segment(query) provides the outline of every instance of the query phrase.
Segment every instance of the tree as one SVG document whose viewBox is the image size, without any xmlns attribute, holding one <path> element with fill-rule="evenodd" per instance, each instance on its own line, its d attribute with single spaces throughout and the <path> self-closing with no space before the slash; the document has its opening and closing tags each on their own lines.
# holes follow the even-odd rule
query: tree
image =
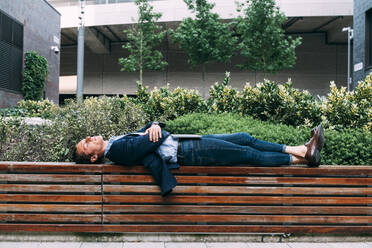
<svg viewBox="0 0 372 248">
<path fill-rule="evenodd" d="M 119 58 L 119 62 L 122 66 L 121 71 L 127 71 L 132 72 L 139 71 L 139 80 L 142 85 L 143 82 L 143 69 L 156 70 L 162 70 L 167 66 L 167 62 L 163 60 L 163 56 L 161 52 L 155 49 L 155 47 L 159 46 L 167 31 L 162 31 L 162 27 L 155 23 L 161 16 L 163 14 L 153 12 L 153 6 L 149 5 L 148 0 L 135 0 L 135 3 L 138 7 L 138 21 L 132 28 L 123 31 L 127 36 L 128 41 L 121 47 L 129 50 L 129 56 L 125 58 Z"/>
<path fill-rule="evenodd" d="M 275 4 L 275 0 L 246 0 L 246 3 L 237 6 L 240 13 L 244 7 L 243 12 L 244 16 L 239 16 L 236 21 L 236 31 L 240 39 L 238 46 L 240 55 L 246 58 L 244 63 L 237 66 L 242 69 L 249 69 L 255 71 L 263 71 L 264 75 L 268 72 L 276 72 L 280 70 L 292 68 L 296 60 L 295 48 L 301 44 L 301 37 L 294 39 L 290 36 L 286 39 L 282 26 L 286 20 L 285 16 Z"/>
<path fill-rule="evenodd" d="M 211 12 L 215 5 L 205 0 L 184 0 L 190 11 L 195 14 L 195 19 L 189 18 L 184 19 L 176 30 L 172 34 L 172 40 L 176 43 L 185 51 L 188 56 L 188 63 L 194 67 L 202 65 L 203 96 L 205 96 L 205 76 L 206 64 L 214 61 L 221 62 L 229 62 L 232 56 L 234 55 L 237 38 L 233 36 L 228 23 L 223 23 L 219 21 L 220 18 L 218 14 Z"/>
</svg>

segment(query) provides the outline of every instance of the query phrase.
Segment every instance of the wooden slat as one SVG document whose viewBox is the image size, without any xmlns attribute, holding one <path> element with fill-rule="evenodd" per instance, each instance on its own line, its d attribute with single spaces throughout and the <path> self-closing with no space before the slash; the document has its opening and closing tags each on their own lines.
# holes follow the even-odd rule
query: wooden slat
<svg viewBox="0 0 372 248">
<path fill-rule="evenodd" d="M 164 204 L 181 204 L 179 203 L 196 204 L 200 203 L 209 204 L 291 204 L 322 205 L 363 205 L 372 204 L 372 197 L 369 198 L 365 197 L 301 197 L 279 196 L 205 196 L 171 195 L 165 198 L 157 195 L 141 195 L 140 197 L 135 195 L 106 195 L 103 197 L 104 203 L 113 203 L 117 202 L 130 203 L 141 203 Z"/>
<path fill-rule="evenodd" d="M 199 222 L 208 223 L 248 223 L 255 224 L 259 223 L 266 224 L 272 223 L 273 224 L 289 223 L 304 224 L 365 224 L 372 223 L 372 216 L 313 216 L 265 215 L 204 215 L 176 214 L 169 215 L 161 214 L 163 215 L 157 214 L 106 214 L 104 217 L 104 222 L 112 222 L 149 223 L 149 222 L 154 223 L 201 223 Z M 0 215 L 0 221 L 1 219 L 1 213 Z"/>
<path fill-rule="evenodd" d="M 183 213 L 187 214 L 192 213 L 199 213 L 232 214 L 230 213 L 237 214 L 300 214 L 315 215 L 320 214 L 325 215 L 329 214 L 334 215 L 372 215 L 372 207 L 338 206 L 287 206 L 212 206 L 190 205 L 103 205 L 104 211 L 105 213 L 110 212 L 137 213 Z"/>
<path fill-rule="evenodd" d="M 59 222 L 88 222 L 92 223 L 97 222 L 101 222 L 101 215 L 87 214 L 44 214 L 22 214 L 0 213 L 0 221 L 3 222 Z"/>
<path fill-rule="evenodd" d="M 103 225 L 103 232 L 155 232 L 160 233 L 164 232 L 193 233 L 291 233 L 296 234 L 331 233 L 352 234 L 350 233 L 368 234 L 372 233 L 372 226 L 323 226 L 313 225 L 309 226 L 299 225 L 294 226 L 272 225 L 202 225 L 198 226 L 192 225 Z M 0 229 L 1 231 L 1 224 Z"/>
<path fill-rule="evenodd" d="M 101 181 L 101 176 L 99 175 L 64 175 L 42 174 L 31 174 L 33 175 L 27 174 L 0 174 L 0 182 L 2 181 L 13 182 L 41 182 L 72 183 L 100 183 Z"/>
<path fill-rule="evenodd" d="M 172 194 L 262 194 L 266 195 L 271 194 L 280 194 L 303 195 L 372 195 L 372 187 L 358 188 L 320 187 L 262 187 L 226 186 L 177 186 L 172 192 Z M 154 185 L 103 185 L 104 192 L 138 193 L 160 193 L 159 187 Z M 0 192 L 1 190 L 1 184 L 0 186 Z"/>
<path fill-rule="evenodd" d="M 14 203 L 10 204 L 0 204 L 0 211 L 7 212 L 15 211 L 22 212 L 82 212 L 86 213 L 93 212 L 101 212 L 102 207 L 101 204 L 97 205 L 81 205 L 61 204 L 57 205 L 53 204 L 17 204 Z"/>
<path fill-rule="evenodd" d="M 349 234 L 353 233 L 364 234 L 370 234 L 372 231 L 372 226 L 325 226 L 313 225 L 307 226 L 301 225 L 297 226 L 267 225 L 203 225 L 199 226 L 191 225 L 117 225 L 69 224 L 0 224 L 0 231 L 17 232 L 21 232 L 25 231 L 30 232 L 123 232 L 127 233 L 140 232 L 153 232 L 162 233 L 166 232 L 191 233 L 282 233 L 305 234 L 325 234 L 332 233 Z"/>
<path fill-rule="evenodd" d="M 30 232 L 102 232 L 104 227 L 100 224 L 45 224 L 0 224 L 0 231 L 17 232 L 21 232 L 25 231 Z"/>
<path fill-rule="evenodd" d="M 83 192 L 90 193 L 100 193 L 101 191 L 101 186 L 99 185 L 45 185 L 25 184 L 0 184 L 0 192 L 8 191 L 9 192 L 63 192 L 78 192 L 85 193 Z"/>
<path fill-rule="evenodd" d="M 2 161 L 0 164 L 0 172 L 26 172 L 30 173 L 34 172 L 61 173 L 101 173 L 103 165 L 101 164 L 81 164 L 69 163 L 53 162 L 55 163 L 49 162 L 22 162 Z"/>
<path fill-rule="evenodd" d="M 62 202 L 60 203 L 78 202 L 97 203 L 101 202 L 101 195 L 64 195 L 36 194 L 0 194 L 0 202 L 42 202 L 40 203 L 47 202 Z"/>
<path fill-rule="evenodd" d="M 172 173 L 177 174 L 198 174 L 203 173 L 207 174 L 224 175 L 289 175 L 308 176 L 313 175 L 328 176 L 359 176 L 364 177 L 372 175 L 372 166 L 325 166 L 323 165 L 318 168 L 310 168 L 306 166 L 275 167 L 265 167 L 243 166 L 181 166 L 180 169 L 172 170 Z M 106 165 L 102 168 L 104 173 L 143 173 L 148 174 L 151 172 L 142 166 L 133 166 L 111 165 Z"/>
<path fill-rule="evenodd" d="M 372 178 L 329 178 L 295 177 L 244 177 L 238 176 L 234 177 L 224 176 L 177 176 L 178 184 L 219 184 L 242 185 L 260 185 L 267 184 L 265 185 L 285 184 L 308 185 L 372 185 Z M 155 182 L 152 176 L 148 175 L 104 175 L 103 178 L 104 183 L 112 182 L 115 183 L 153 183 Z"/>
</svg>

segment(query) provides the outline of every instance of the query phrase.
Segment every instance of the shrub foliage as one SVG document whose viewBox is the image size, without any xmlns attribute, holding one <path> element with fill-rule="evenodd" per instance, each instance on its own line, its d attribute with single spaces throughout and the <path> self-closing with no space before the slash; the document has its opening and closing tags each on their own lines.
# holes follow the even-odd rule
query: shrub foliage
<svg viewBox="0 0 372 248">
<path fill-rule="evenodd" d="M 301 90 L 294 88 L 291 81 L 281 84 L 266 80 L 253 86 L 251 86 L 248 82 L 241 92 L 228 85 L 229 79 L 228 73 L 222 84 L 217 83 L 211 87 L 208 102 L 208 108 L 212 113 L 231 112 L 236 112 L 246 116 L 251 116 L 258 119 L 295 126 L 305 126 L 309 127 L 317 125 L 321 123 L 326 127 L 332 129 L 362 128 L 368 131 L 372 131 L 372 74 L 368 76 L 365 80 L 359 83 L 355 91 L 351 92 L 347 92 L 345 87 L 337 88 L 335 84 L 331 82 L 330 93 L 322 100 L 317 100 L 306 90 Z"/>
<path fill-rule="evenodd" d="M 137 97 L 134 101 L 142 105 L 144 110 L 150 119 L 151 120 L 159 120 L 164 121 L 169 119 L 173 119 L 182 115 L 194 112 L 199 112 L 205 110 L 206 106 L 204 101 L 198 92 L 198 91 L 190 89 L 185 89 L 177 87 L 173 91 L 169 89 L 168 85 L 165 87 L 155 88 L 149 92 L 148 87 L 143 86 L 142 84 L 138 84 Z"/>
</svg>

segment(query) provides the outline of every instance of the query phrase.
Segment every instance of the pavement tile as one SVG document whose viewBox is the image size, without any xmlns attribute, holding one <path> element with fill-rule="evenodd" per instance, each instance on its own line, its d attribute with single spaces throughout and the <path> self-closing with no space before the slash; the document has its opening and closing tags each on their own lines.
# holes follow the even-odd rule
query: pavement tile
<svg viewBox="0 0 372 248">
<path fill-rule="evenodd" d="M 357 242 L 339 242 L 319 243 L 302 243 L 298 242 L 300 243 L 289 243 L 287 244 L 291 247 L 289 248 L 372 248 L 372 247 L 369 247 L 367 243 Z"/>
<path fill-rule="evenodd" d="M 215 242 L 211 243 L 206 243 L 206 247 L 209 248 L 248 248 L 247 244 L 246 243 L 236 242 Z"/>
<path fill-rule="evenodd" d="M 41 242 L 38 248 L 80 248 L 80 247 L 82 243 L 78 242 Z"/>
<path fill-rule="evenodd" d="M 247 243 L 247 248 L 291 248 L 285 243 Z"/>
<path fill-rule="evenodd" d="M 124 244 L 123 242 L 105 242 L 103 248 L 123 248 Z"/>
<path fill-rule="evenodd" d="M 164 248 L 164 243 L 162 242 L 125 242 L 123 246 L 123 248 Z"/>
<path fill-rule="evenodd" d="M 165 243 L 165 248 L 207 248 L 206 243 L 202 242 L 169 242 Z"/>
<path fill-rule="evenodd" d="M 329 248 L 369 248 L 367 244 L 366 243 L 356 242 L 335 242 L 331 243 L 327 243 L 330 245 Z"/>
<path fill-rule="evenodd" d="M 331 244 L 332 243 L 313 243 L 307 242 L 301 243 L 303 242 L 299 242 L 297 243 L 288 243 L 288 246 L 291 248 L 333 248 Z M 343 247 L 338 247 L 341 248 Z"/>
<path fill-rule="evenodd" d="M 0 248 L 39 248 L 40 244 L 40 242 L 0 242 Z"/>
<path fill-rule="evenodd" d="M 85 242 L 81 243 L 81 244 L 80 248 L 104 248 L 104 243 L 98 242 Z"/>
<path fill-rule="evenodd" d="M 79 248 L 123 248 L 124 244 L 123 242 L 83 242 L 80 247 L 76 247 Z M 68 246 L 63 246 L 59 247 L 57 248 L 71 248 Z M 47 248 L 46 246 L 45 248 Z"/>
<path fill-rule="evenodd" d="M 0 242 L 0 248 L 18 248 L 19 246 L 19 242 Z"/>
</svg>

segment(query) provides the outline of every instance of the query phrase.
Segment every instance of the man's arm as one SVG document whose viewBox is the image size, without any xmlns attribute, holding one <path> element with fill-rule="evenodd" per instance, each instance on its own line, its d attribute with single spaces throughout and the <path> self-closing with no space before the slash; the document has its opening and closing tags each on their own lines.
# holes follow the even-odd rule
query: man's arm
<svg viewBox="0 0 372 248">
<path fill-rule="evenodd" d="M 162 128 L 166 127 L 165 126 L 165 123 L 153 121 L 151 122 L 150 122 L 145 126 L 136 132 L 144 132 L 153 125 L 156 124 L 160 126 Z"/>
</svg>

